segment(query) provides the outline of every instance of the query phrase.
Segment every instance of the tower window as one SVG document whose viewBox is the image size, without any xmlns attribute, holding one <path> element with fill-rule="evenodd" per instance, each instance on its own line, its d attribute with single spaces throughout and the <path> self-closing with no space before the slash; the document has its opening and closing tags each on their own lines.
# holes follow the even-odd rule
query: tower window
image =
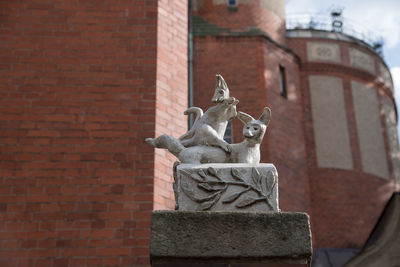
<svg viewBox="0 0 400 267">
<path fill-rule="evenodd" d="M 236 7 L 237 5 L 237 1 L 235 0 L 227 0 L 227 3 L 228 7 Z"/>
<path fill-rule="evenodd" d="M 280 94 L 282 97 L 287 98 L 286 81 L 286 75 L 285 68 L 280 65 L 279 66 L 279 78 Z"/>
</svg>

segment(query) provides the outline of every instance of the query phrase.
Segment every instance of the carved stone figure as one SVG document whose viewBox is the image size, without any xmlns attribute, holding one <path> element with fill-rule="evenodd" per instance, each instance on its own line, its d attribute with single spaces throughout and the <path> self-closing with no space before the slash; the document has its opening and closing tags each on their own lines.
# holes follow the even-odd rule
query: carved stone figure
<svg viewBox="0 0 400 267">
<path fill-rule="evenodd" d="M 210 108 L 203 114 L 202 108 L 194 107 L 190 108 L 185 111 L 186 115 L 193 113 L 197 114 L 195 122 L 192 128 L 178 139 L 168 135 L 162 135 L 156 138 L 147 138 L 146 142 L 157 148 L 162 148 L 166 149 L 173 154 L 183 163 L 241 163 L 258 164 L 260 160 L 260 145 L 268 125 L 270 119 L 271 113 L 270 109 L 266 107 L 258 120 L 243 112 L 239 112 L 239 119 L 245 124 L 243 129 L 244 141 L 240 143 L 229 145 L 223 138 L 226 128 L 228 122 L 237 116 L 236 107 L 239 101 L 233 97 L 229 97 L 229 90 L 222 76 L 218 74 L 216 77 L 216 86 L 212 102 L 219 104 Z"/>
<path fill-rule="evenodd" d="M 174 181 L 173 185 L 176 203 L 176 209 L 189 211 L 194 210 L 211 210 L 215 211 L 230 210 L 241 210 L 262 212 L 269 211 L 274 212 L 279 211 L 278 198 L 278 174 L 273 164 L 260 164 L 260 145 L 267 129 L 271 116 L 271 110 L 266 106 L 259 119 L 255 119 L 251 116 L 243 112 L 236 112 L 236 106 L 239 101 L 229 95 L 229 90 L 221 75 L 216 75 L 216 86 L 212 102 L 217 104 L 203 113 L 202 109 L 193 106 L 185 111 L 186 115 L 193 113 L 197 115 L 192 128 L 178 139 L 165 134 L 155 138 L 147 138 L 146 142 L 154 147 L 166 149 L 178 158 L 179 162 L 174 165 Z M 226 129 L 227 123 L 236 117 L 244 124 L 243 131 L 244 140 L 240 143 L 228 144 L 223 138 Z"/>
<path fill-rule="evenodd" d="M 260 145 L 262 141 L 268 126 L 271 116 L 271 111 L 268 107 L 264 107 L 264 111 L 258 120 L 256 120 L 251 116 L 243 112 L 239 112 L 238 118 L 244 123 L 243 132 L 244 140 L 240 143 L 231 145 L 232 149 L 230 155 L 227 156 L 229 160 L 224 162 L 240 163 L 244 163 L 257 164 L 260 162 Z"/>
<path fill-rule="evenodd" d="M 227 152 L 229 152 L 229 145 L 223 138 L 227 125 L 228 121 L 232 120 L 237 115 L 236 106 L 239 101 L 233 97 L 229 97 L 229 90 L 222 76 L 218 74 L 216 76 L 216 83 L 215 92 L 211 102 L 219 104 L 210 108 L 203 114 L 202 109 L 197 107 L 191 107 L 184 112 L 185 116 L 191 113 L 196 113 L 196 118 L 192 128 L 186 133 L 179 138 L 180 143 L 185 147 L 188 147 L 200 145 L 215 146 L 220 147 Z"/>
<path fill-rule="evenodd" d="M 245 139 L 240 143 L 229 145 L 229 152 L 227 152 L 218 147 L 204 145 L 200 145 L 186 148 L 182 145 L 180 141 L 168 135 L 162 135 L 156 139 L 150 138 L 146 139 L 147 142 L 155 147 L 167 149 L 179 159 L 183 163 L 243 163 L 258 164 L 260 160 L 260 144 L 266 131 L 271 115 L 270 109 L 266 107 L 258 120 L 256 120 L 251 116 L 243 112 L 239 112 L 238 118 L 244 123 L 243 134 Z"/>
</svg>

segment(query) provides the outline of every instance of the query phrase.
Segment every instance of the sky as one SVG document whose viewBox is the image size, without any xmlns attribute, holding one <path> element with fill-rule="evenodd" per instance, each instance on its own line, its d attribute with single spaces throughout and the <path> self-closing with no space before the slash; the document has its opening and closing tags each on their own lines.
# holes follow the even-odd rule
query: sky
<svg viewBox="0 0 400 267">
<path fill-rule="evenodd" d="M 384 59 L 391 71 L 395 89 L 395 98 L 400 116 L 400 17 L 399 13 L 400 9 L 400 0 L 386 0 L 382 1 L 376 0 L 313 0 L 286 0 L 286 12 L 288 19 L 291 15 L 301 13 L 305 14 L 316 13 L 329 15 L 330 11 L 333 7 L 339 7 L 343 8 L 342 14 L 344 18 L 344 23 L 348 20 L 364 29 L 382 37 L 384 42 L 383 51 Z M 400 134 L 400 124 L 398 124 L 398 131 Z"/>
</svg>

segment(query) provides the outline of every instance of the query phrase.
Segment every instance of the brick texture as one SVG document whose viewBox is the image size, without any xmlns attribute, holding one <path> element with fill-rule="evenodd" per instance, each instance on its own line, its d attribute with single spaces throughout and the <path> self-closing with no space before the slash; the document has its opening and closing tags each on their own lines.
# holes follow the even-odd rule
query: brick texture
<svg viewBox="0 0 400 267">
<path fill-rule="evenodd" d="M 285 43 L 285 23 L 284 18 L 280 17 L 272 10 L 263 7 L 262 0 L 241 1 L 236 8 L 227 8 L 227 1 L 201 0 L 196 0 L 197 4 L 193 14 L 198 15 L 205 19 L 207 21 L 222 28 L 226 28 L 236 32 L 246 32 L 260 30 L 262 31 L 278 42 Z M 274 5 L 285 5 L 284 1 L 274 1 Z"/>
<path fill-rule="evenodd" d="M 168 1 L 158 1 L 159 16 L 158 21 L 157 62 L 156 121 L 156 136 L 163 134 L 168 134 L 177 138 L 186 132 L 187 126 L 187 119 L 183 112 L 187 108 L 188 96 L 188 89 L 187 77 L 188 73 L 187 56 L 187 1 L 182 0 L 176 1 Z M 173 175 L 172 170 L 173 162 L 177 161 L 174 156 L 165 150 L 157 149 L 155 153 L 154 209 L 173 209 L 175 204 L 172 188 Z"/>
<path fill-rule="evenodd" d="M 171 158 L 145 144 L 144 138 L 163 132 L 178 134 L 184 132 L 186 125 L 182 116 L 178 122 L 172 119 L 182 113 L 186 106 L 186 53 L 187 9 L 185 1 L 158 1 L 152 0 L 136 1 L 68 1 L 19 0 L 0 2 L 0 145 L 1 149 L 0 178 L 0 266 L 145 266 L 149 264 L 149 237 L 150 214 L 154 207 L 172 208 L 169 169 L 173 166 Z M 174 109 L 168 107 L 173 101 Z"/>
</svg>

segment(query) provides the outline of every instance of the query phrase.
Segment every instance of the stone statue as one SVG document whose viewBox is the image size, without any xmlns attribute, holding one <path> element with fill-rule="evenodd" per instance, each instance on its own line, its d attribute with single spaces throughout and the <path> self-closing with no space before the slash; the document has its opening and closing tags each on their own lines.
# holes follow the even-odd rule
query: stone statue
<svg viewBox="0 0 400 267">
<path fill-rule="evenodd" d="M 228 143 L 229 150 L 224 150 L 219 147 L 206 145 L 206 143 L 186 148 L 181 142 L 181 141 L 168 135 L 162 135 L 156 138 L 149 138 L 145 140 L 154 147 L 167 149 L 179 159 L 183 163 L 243 163 L 258 164 L 260 160 L 260 145 L 268 125 L 270 118 L 270 109 L 266 107 L 260 118 L 256 120 L 249 115 L 243 112 L 239 112 L 238 118 L 244 123 L 243 134 L 245 139 L 240 143 L 229 145 Z"/>
<path fill-rule="evenodd" d="M 245 125 L 243 129 L 244 141 L 240 143 L 229 145 L 223 138 L 226 128 L 228 122 L 237 116 L 236 107 L 239 101 L 235 98 L 229 96 L 229 90 L 222 76 L 218 74 L 216 77 L 216 82 L 215 93 L 211 101 L 218 104 L 210 108 L 203 114 L 203 110 L 197 107 L 192 107 L 185 111 L 185 114 L 196 113 L 196 118 L 193 127 L 178 139 L 168 135 L 162 135 L 156 138 L 147 138 L 146 142 L 157 148 L 162 148 L 166 149 L 173 154 L 183 163 L 244 163 L 257 164 L 260 160 L 260 153 L 259 148 L 269 122 L 271 113 L 269 108 L 265 108 L 259 120 L 255 120 L 252 116 L 240 111 L 238 117 Z"/>
<path fill-rule="evenodd" d="M 205 113 L 199 107 L 192 107 L 186 110 L 184 114 L 195 114 L 196 118 L 192 128 L 186 133 L 177 139 L 169 135 L 164 134 L 156 138 L 147 138 L 146 142 L 154 147 L 166 149 L 178 158 L 180 162 L 174 165 L 174 188 L 176 204 L 176 209 L 183 210 L 231 210 L 244 209 L 248 211 L 279 211 L 277 186 L 278 176 L 276 169 L 272 164 L 260 164 L 260 145 L 264 136 L 271 117 L 271 110 L 266 106 L 258 120 L 243 112 L 237 112 L 236 107 L 239 101 L 229 95 L 229 90 L 226 83 L 221 75 L 216 75 L 216 85 L 212 102 L 217 104 L 208 109 Z M 243 131 L 244 140 L 240 143 L 228 144 L 223 138 L 226 129 L 227 123 L 237 117 L 244 124 Z"/>
<path fill-rule="evenodd" d="M 216 86 L 214 95 L 212 99 L 212 103 L 218 103 L 217 105 L 210 108 L 203 114 L 202 108 L 192 107 L 186 110 L 184 114 L 187 115 L 191 113 L 196 113 L 196 118 L 192 128 L 185 134 L 179 138 L 180 143 L 185 147 L 195 146 L 199 145 L 216 146 L 221 148 L 227 152 L 229 152 L 229 145 L 223 138 L 228 122 L 237 116 L 236 106 L 239 101 L 233 97 L 229 97 L 229 90 L 226 83 L 221 75 L 216 75 Z"/>
<path fill-rule="evenodd" d="M 271 110 L 266 106 L 258 120 L 245 113 L 236 111 L 238 100 L 230 96 L 228 88 L 221 75 L 217 75 L 215 92 L 211 102 L 217 103 L 204 113 L 199 107 L 192 107 L 185 111 L 186 115 L 192 113 L 196 114 L 196 119 L 192 128 L 178 139 L 165 134 L 155 138 L 147 138 L 146 142 L 155 147 L 166 149 L 180 160 L 173 167 L 175 206 L 176 211 L 153 212 L 151 231 L 151 261 L 168 259 L 167 264 L 173 266 L 174 262 L 187 263 L 188 255 L 195 255 L 192 259 L 203 258 L 205 263 L 216 258 L 224 258 L 227 264 L 248 262 L 259 259 L 260 255 L 265 255 L 273 262 L 278 262 L 290 252 L 296 260 L 303 256 L 302 264 L 308 262 L 312 250 L 308 216 L 304 214 L 289 215 L 280 212 L 278 193 L 278 174 L 274 164 L 260 163 L 260 146 L 271 117 Z M 244 124 L 243 131 L 244 140 L 239 143 L 229 144 L 223 140 L 228 121 L 236 117 Z M 247 244 L 255 244 L 249 250 Z M 298 248 L 294 254 L 293 247 Z M 223 242 L 223 248 L 219 247 Z M 248 257 L 254 255 L 253 259 Z"/>
</svg>

